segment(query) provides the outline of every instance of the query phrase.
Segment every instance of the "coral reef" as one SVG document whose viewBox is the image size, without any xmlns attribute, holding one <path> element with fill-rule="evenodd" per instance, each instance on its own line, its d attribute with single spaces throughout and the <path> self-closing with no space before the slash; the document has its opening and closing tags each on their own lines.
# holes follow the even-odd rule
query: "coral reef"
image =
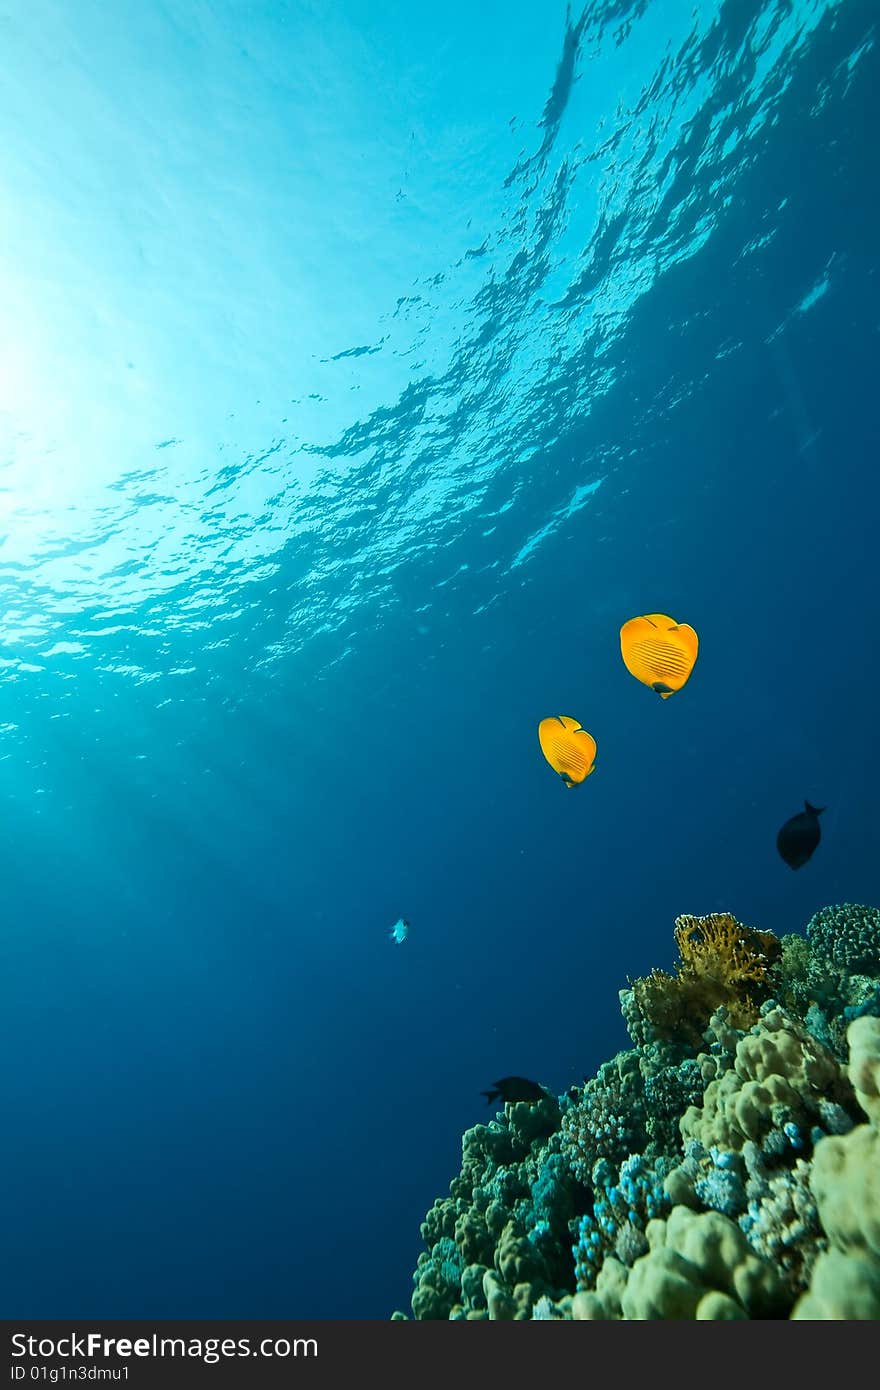
<svg viewBox="0 0 880 1390">
<path fill-rule="evenodd" d="M 671 1160 L 659 1159 L 651 1165 L 640 1155 L 632 1155 L 616 1170 L 607 1159 L 599 1159 L 592 1173 L 593 1210 L 581 1217 L 576 1226 L 576 1242 L 572 1249 L 577 1290 L 587 1290 L 592 1287 L 607 1256 L 611 1254 L 624 1266 L 631 1267 L 637 1258 L 649 1250 L 645 1232 L 649 1221 L 667 1213 L 670 1203 L 663 1181 L 673 1165 Z"/>
<path fill-rule="evenodd" d="M 562 1157 L 559 1131 L 561 1105 L 550 1096 L 536 1103 L 522 1102 L 507 1104 L 492 1123 L 475 1126 L 462 1137 L 462 1171 L 450 1185 L 450 1196 L 436 1200 L 421 1227 L 426 1246 L 414 1274 L 413 1313 L 417 1319 L 530 1317 L 532 1306 L 544 1295 L 564 1294 L 571 1266 L 569 1224 L 577 1213 L 580 1184 Z"/>
<path fill-rule="evenodd" d="M 822 956 L 832 965 L 852 974 L 880 975 L 880 909 L 858 904 L 840 904 L 821 909 L 810 919 L 806 929 L 807 938 L 814 952 Z"/>
<path fill-rule="evenodd" d="M 853 1093 L 835 1058 L 809 1031 L 777 1007 L 766 1008 L 759 1022 L 737 1043 L 732 1066 L 708 1081 L 701 1107 L 690 1106 L 681 1119 L 682 1135 L 698 1139 L 706 1147 L 739 1152 L 747 1141 L 759 1141 L 766 1150 L 782 1155 L 789 1148 L 800 1150 L 807 1143 L 811 1126 L 822 1131 L 822 1105 L 854 1103 Z"/>
<path fill-rule="evenodd" d="M 806 934 L 781 938 L 743 926 L 728 914 L 677 918 L 674 932 L 680 959 L 675 975 L 652 974 L 620 991 L 621 1009 L 633 1046 L 599 1067 L 594 1077 L 560 1097 L 506 1105 L 489 1124 L 477 1125 L 462 1137 L 462 1170 L 427 1214 L 411 1303 L 415 1318 L 581 1320 L 880 1319 L 880 959 L 870 955 L 880 911 L 846 905 L 814 914 Z"/>
<path fill-rule="evenodd" d="M 823 1230 L 827 1233 L 829 1248 L 816 1259 L 809 1288 L 798 1301 L 791 1316 L 796 1319 L 880 1319 L 880 1113 L 880 1019 L 865 1017 L 851 1021 L 847 1034 L 850 1049 L 849 1076 L 859 1104 L 870 1122 L 858 1125 L 845 1135 L 825 1138 L 817 1145 L 809 1182 Z"/>
<path fill-rule="evenodd" d="M 745 1236 L 732 1220 L 715 1211 L 697 1212 L 680 1205 L 673 1208 L 667 1221 L 651 1223 L 649 1253 L 635 1263 L 621 1298 L 621 1316 L 628 1319 L 724 1320 L 775 1316 L 785 1311 L 788 1301 L 785 1283 L 772 1263 L 753 1253 Z"/>
<path fill-rule="evenodd" d="M 876 909 L 851 905 L 823 909 L 814 915 L 807 927 L 807 936 L 793 934 L 783 937 L 781 962 L 773 970 L 773 994 L 782 1005 L 803 1019 L 811 1032 L 842 1061 L 847 1057 L 846 1030 L 849 1022 L 858 1017 L 880 1015 L 880 914 Z M 873 975 L 868 968 L 873 960 Z"/>
<path fill-rule="evenodd" d="M 680 916 L 675 921 L 675 940 L 680 958 L 674 976 L 655 968 L 651 974 L 632 983 L 635 1008 L 651 1029 L 648 1035 L 698 1045 L 711 1014 L 720 1006 L 725 1006 L 735 1027 L 748 1027 L 755 1021 L 760 1003 L 769 996 L 772 980 L 771 967 L 781 954 L 781 945 L 776 935 L 745 926 L 729 913 L 717 913 L 702 917 Z"/>
<path fill-rule="evenodd" d="M 644 1146 L 646 1120 L 644 1084 L 636 1051 L 621 1052 L 610 1062 L 603 1064 L 594 1078 L 585 1084 L 578 1104 L 568 1107 L 562 1118 L 562 1150 L 569 1167 L 580 1183 L 589 1185 L 594 1165 L 600 1157 L 616 1163 Z"/>
</svg>

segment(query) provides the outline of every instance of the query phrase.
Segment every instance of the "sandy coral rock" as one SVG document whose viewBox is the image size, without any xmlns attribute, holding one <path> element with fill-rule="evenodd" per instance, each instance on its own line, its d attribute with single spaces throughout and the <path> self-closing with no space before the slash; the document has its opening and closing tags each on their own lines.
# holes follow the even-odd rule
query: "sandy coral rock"
<svg viewBox="0 0 880 1390">
<path fill-rule="evenodd" d="M 679 1123 L 683 1139 L 696 1138 L 707 1150 L 715 1146 L 738 1153 L 747 1141 L 761 1139 L 773 1125 L 774 1112 L 793 1110 L 798 1104 L 798 1094 L 781 1075 L 770 1075 L 762 1082 L 744 1080 L 738 1071 L 730 1071 L 707 1086 L 701 1108 L 690 1106 Z"/>
<path fill-rule="evenodd" d="M 533 1244 L 518 1229 L 515 1222 L 511 1221 L 504 1228 L 495 1252 L 495 1265 L 504 1283 L 510 1287 L 546 1277 L 545 1263 Z"/>
<path fill-rule="evenodd" d="M 515 1284 L 512 1295 L 514 1310 L 514 1318 L 521 1320 L 530 1320 L 534 1307 L 542 1296 L 542 1285 L 526 1281 Z"/>
<path fill-rule="evenodd" d="M 699 1271 L 693 1263 L 676 1251 L 663 1246 L 638 1259 L 630 1272 L 622 1299 L 623 1318 L 631 1320 L 692 1320 L 702 1297 L 708 1290 L 701 1280 Z"/>
<path fill-rule="evenodd" d="M 436 1244 L 443 1236 L 452 1237 L 455 1229 L 457 1203 L 451 1198 L 437 1198 L 421 1224 L 421 1235 L 426 1244 L 430 1247 Z"/>
<path fill-rule="evenodd" d="M 683 1139 L 697 1138 L 707 1150 L 714 1146 L 739 1153 L 747 1141 L 761 1141 L 770 1129 L 814 1110 L 823 1096 L 846 1096 L 850 1088 L 833 1054 L 778 1007 L 770 1007 L 749 1033 L 743 1035 L 737 1043 L 733 1068 L 708 1084 L 701 1107 L 689 1106 L 679 1123 Z"/>
<path fill-rule="evenodd" d="M 649 1251 L 662 1248 L 665 1244 L 666 1236 L 666 1220 L 659 1218 L 653 1218 L 647 1222 L 645 1230 L 646 1239 L 648 1240 Z"/>
<path fill-rule="evenodd" d="M 506 1206 L 498 1200 L 492 1200 L 487 1207 L 485 1215 L 486 1227 L 493 1241 L 497 1241 L 510 1219 L 510 1214 Z"/>
<path fill-rule="evenodd" d="M 676 1250 L 693 1263 L 705 1285 L 736 1300 L 748 1316 L 764 1317 L 786 1314 L 792 1300 L 784 1282 L 773 1264 L 756 1256 L 739 1225 L 717 1211 L 696 1213 L 685 1207 L 675 1207 L 667 1223 L 666 1246 Z"/>
<path fill-rule="evenodd" d="M 792 1299 L 775 1267 L 753 1253 L 743 1232 L 732 1220 L 715 1211 L 697 1213 L 685 1206 L 675 1206 L 666 1222 L 651 1222 L 651 1252 L 634 1263 L 621 1302 L 624 1317 L 639 1319 L 722 1319 L 787 1316 Z"/>
<path fill-rule="evenodd" d="M 474 1310 L 486 1308 L 486 1300 L 483 1290 L 483 1280 L 487 1270 L 483 1264 L 475 1263 L 466 1267 L 462 1272 L 461 1281 L 462 1293 L 466 1308 Z"/>
<path fill-rule="evenodd" d="M 668 1174 L 664 1182 L 664 1188 L 674 1206 L 681 1205 L 696 1209 L 700 1206 L 695 1190 L 694 1181 L 684 1167 L 680 1165 Z"/>
<path fill-rule="evenodd" d="M 793 1293 L 781 1273 L 775 1265 L 754 1254 L 749 1254 L 733 1271 L 733 1290 L 737 1298 L 750 1317 L 763 1319 L 774 1318 L 787 1318 L 793 1301 Z"/>
<path fill-rule="evenodd" d="M 614 1256 L 607 1256 L 596 1279 L 596 1293 L 601 1300 L 607 1317 L 612 1318 L 620 1318 L 622 1309 L 622 1299 L 627 1283 L 629 1271 L 625 1265 Z"/>
<path fill-rule="evenodd" d="M 469 1265 L 488 1265 L 492 1263 L 494 1246 L 487 1229 L 485 1220 L 472 1210 L 463 1213 L 457 1219 L 454 1226 L 454 1240 L 465 1262 Z"/>
<path fill-rule="evenodd" d="M 816 1145 L 810 1181 L 822 1226 L 835 1246 L 847 1253 L 868 1253 L 880 1260 L 880 1131 L 869 1125 L 860 1125 L 846 1135 L 825 1137 Z"/>
<path fill-rule="evenodd" d="M 601 1298 L 593 1291 L 581 1291 L 574 1295 L 571 1302 L 571 1315 L 573 1320 L 607 1320 L 608 1316 Z"/>
<path fill-rule="evenodd" d="M 748 1316 L 741 1305 L 734 1299 L 723 1293 L 713 1290 L 703 1296 L 697 1306 L 695 1316 L 696 1320 L 747 1320 Z"/>
<path fill-rule="evenodd" d="M 425 1281 L 419 1283 L 413 1293 L 411 1302 L 414 1317 L 418 1320 L 447 1320 L 450 1306 L 448 1299 L 429 1282 Z"/>
<path fill-rule="evenodd" d="M 744 1036 L 737 1046 L 734 1067 L 744 1079 L 761 1082 L 775 1075 L 784 1076 L 797 1091 L 820 1090 L 834 1083 L 838 1079 L 839 1070 L 834 1058 L 818 1041 L 802 1030 L 778 1008 L 767 1012 L 762 1019 L 758 1029 Z"/>
<path fill-rule="evenodd" d="M 809 1289 L 798 1301 L 791 1315 L 792 1320 L 880 1320 L 880 1261 L 866 1254 L 846 1254 L 838 1249 L 831 1249 L 817 1257 Z"/>
<path fill-rule="evenodd" d="M 695 1213 L 685 1206 L 674 1207 L 667 1222 L 666 1246 L 675 1250 L 696 1266 L 708 1287 L 728 1293 L 733 1292 L 733 1279 L 735 1268 L 748 1257 L 750 1250 L 745 1236 L 738 1226 L 720 1213 L 713 1211 Z"/>
<path fill-rule="evenodd" d="M 874 1125 L 880 1128 L 880 1019 L 866 1015 L 853 1021 L 846 1032 L 849 1046 L 849 1076 L 859 1104 Z"/>
<path fill-rule="evenodd" d="M 483 1280 L 483 1293 L 487 1304 L 489 1320 L 514 1320 L 516 1310 L 513 1299 L 501 1281 L 500 1276 L 493 1270 L 487 1270 Z"/>
</svg>

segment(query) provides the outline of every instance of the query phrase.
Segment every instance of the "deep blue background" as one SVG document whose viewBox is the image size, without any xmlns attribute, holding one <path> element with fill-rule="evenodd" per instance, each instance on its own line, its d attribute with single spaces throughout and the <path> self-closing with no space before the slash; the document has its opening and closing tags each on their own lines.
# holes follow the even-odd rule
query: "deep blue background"
<svg viewBox="0 0 880 1390">
<path fill-rule="evenodd" d="M 2 1044 L 3 1113 L 1 1311 L 12 1317 L 385 1317 L 408 1302 L 423 1213 L 459 1169 L 461 1131 L 488 1116 L 480 1091 L 499 1075 L 523 1072 L 561 1091 L 627 1043 L 616 994 L 629 978 L 672 963 L 674 916 L 722 909 L 777 933 L 800 929 L 824 903 L 878 900 L 877 723 L 878 323 L 876 132 L 880 129 L 880 72 L 873 50 L 846 67 L 869 31 L 872 6 L 845 3 L 826 12 L 809 42 L 785 55 L 773 122 L 752 139 L 720 212 L 709 170 L 686 163 L 699 120 L 679 133 L 680 181 L 716 218 L 706 243 L 659 272 L 601 346 L 614 383 L 581 408 L 577 390 L 601 354 L 576 319 L 544 393 L 576 405 L 531 418 L 528 461 L 500 469 L 477 504 L 398 559 L 383 553 L 379 527 L 432 472 L 430 456 L 389 480 L 344 437 L 320 456 L 339 476 L 333 534 L 320 542 L 342 567 L 307 580 L 318 542 L 290 533 L 270 578 L 240 577 L 248 601 L 209 657 L 173 615 L 186 607 L 184 581 L 163 603 L 131 603 L 114 655 L 161 672 L 157 681 L 128 681 L 96 661 L 78 661 L 72 687 L 32 672 L 1 684 L 4 717 L 18 725 L 4 761 Z M 684 692 L 662 703 L 628 676 L 619 658 L 619 624 L 635 613 L 660 610 L 693 624 L 702 639 L 698 667 Z M 537 721 L 555 712 L 576 715 L 598 740 L 597 771 L 582 788 L 566 792 L 539 756 Z M 694 56 L 718 83 L 702 106 L 706 120 L 737 92 L 736 44 L 762 7 L 723 5 L 713 41 Z M 566 73 L 564 13 L 551 24 L 558 68 L 522 69 L 524 144 L 538 151 Z M 775 830 L 806 798 L 828 808 L 816 857 L 795 875 L 775 855 Z M 403 456 L 410 399 L 362 425 L 366 442 Z M 516 308 L 516 275 L 499 252 L 492 291 L 474 299 L 471 320 Z M 452 422 L 434 457 L 458 454 L 457 499 L 486 455 Z M 518 564 L 509 561 L 589 479 L 603 477 L 596 494 Z M 603 27 L 586 20 L 574 40 L 610 126 L 618 90 L 601 91 L 602 53 L 589 68 L 587 39 Z M 492 366 L 464 355 L 457 391 L 479 393 L 493 391 Z M 356 588 L 361 602 L 349 625 L 318 632 L 331 592 L 343 607 Z M 596 131 L 562 128 L 546 179 Z M 454 394 L 426 370 L 418 379 L 427 415 Z M 3 574 L 13 608 L 29 576 L 10 565 Z M 592 264 L 599 282 L 609 223 L 596 229 Z M 288 611 L 297 604 L 305 634 L 284 646 Z M 386 936 L 401 913 L 413 926 L 399 949 Z M 468 45 L 468 20 L 456 9 L 453 47 Z M 100 601 L 69 623 L 103 622 Z M 743 254 L 757 233 L 773 233 L 758 253 Z M 824 275 L 827 291 L 797 310 Z"/>
</svg>

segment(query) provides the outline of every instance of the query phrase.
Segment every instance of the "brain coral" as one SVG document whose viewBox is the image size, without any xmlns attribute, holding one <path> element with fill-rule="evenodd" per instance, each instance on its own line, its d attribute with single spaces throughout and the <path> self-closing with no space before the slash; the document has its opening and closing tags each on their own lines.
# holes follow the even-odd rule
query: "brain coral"
<svg viewBox="0 0 880 1390">
<path fill-rule="evenodd" d="M 837 967 L 851 973 L 880 974 L 880 909 L 866 905 L 846 903 L 823 908 L 810 919 L 805 933 L 813 949 Z"/>
</svg>

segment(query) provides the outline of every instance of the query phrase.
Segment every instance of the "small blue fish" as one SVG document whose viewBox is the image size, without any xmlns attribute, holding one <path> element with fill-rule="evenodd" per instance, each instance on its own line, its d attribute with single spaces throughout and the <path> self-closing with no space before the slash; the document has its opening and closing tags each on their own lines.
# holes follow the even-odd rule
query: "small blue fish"
<svg viewBox="0 0 880 1390">
<path fill-rule="evenodd" d="M 392 927 L 389 934 L 391 939 L 397 944 L 400 944 L 406 940 L 409 930 L 410 924 L 407 919 L 401 918 Z"/>
</svg>

